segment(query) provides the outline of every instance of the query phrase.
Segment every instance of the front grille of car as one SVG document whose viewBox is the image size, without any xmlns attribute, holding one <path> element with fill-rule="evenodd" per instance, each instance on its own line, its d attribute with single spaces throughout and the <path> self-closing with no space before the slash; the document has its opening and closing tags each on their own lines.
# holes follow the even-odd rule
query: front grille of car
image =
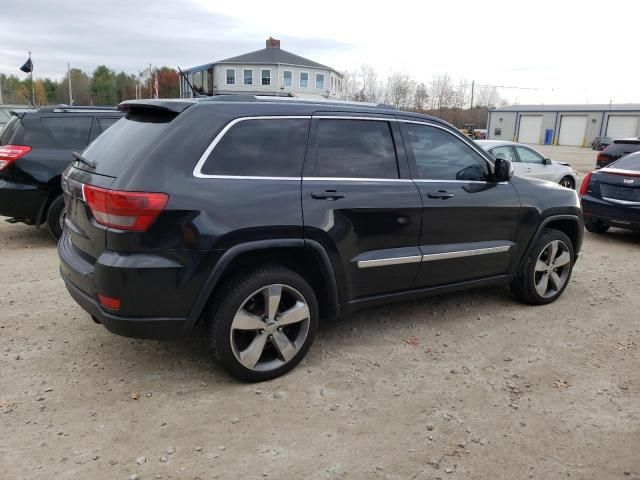
<svg viewBox="0 0 640 480">
<path fill-rule="evenodd" d="M 640 188 L 626 187 L 619 186 L 603 183 L 601 183 L 600 188 L 602 197 L 631 202 L 640 202 Z"/>
</svg>

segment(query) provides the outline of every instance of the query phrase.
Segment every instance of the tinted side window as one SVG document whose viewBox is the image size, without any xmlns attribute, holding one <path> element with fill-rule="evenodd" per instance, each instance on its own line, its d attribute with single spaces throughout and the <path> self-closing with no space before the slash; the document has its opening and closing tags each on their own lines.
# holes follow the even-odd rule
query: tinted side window
<svg viewBox="0 0 640 480">
<path fill-rule="evenodd" d="M 468 145 L 452 134 L 439 128 L 424 125 L 410 124 L 404 124 L 402 128 L 405 145 L 412 160 L 412 166 L 414 178 L 418 179 L 483 181 L 488 178 L 489 170 L 486 161 Z"/>
<path fill-rule="evenodd" d="M 615 153 L 613 154 L 628 153 L 634 152 L 640 150 L 640 142 L 636 143 L 627 143 L 618 141 L 614 141 L 614 143 L 609 145 L 605 150 L 606 153 Z"/>
<path fill-rule="evenodd" d="M 390 179 L 399 178 L 395 149 L 389 123 L 384 121 L 362 120 L 319 120 L 317 134 L 317 156 L 315 168 L 312 176 L 325 177 L 352 178 L 385 178 Z"/>
<path fill-rule="evenodd" d="M 513 150 L 510 146 L 502 146 L 493 148 L 490 152 L 494 158 L 503 158 L 511 161 L 512 162 L 517 162 L 516 157 Z"/>
<path fill-rule="evenodd" d="M 254 176 L 300 177 L 302 164 L 306 146 L 309 123 L 308 119 L 286 119 L 266 118 L 262 119 L 240 121 L 229 129 L 212 151 L 202 168 L 201 173 L 209 175 Z"/>
<path fill-rule="evenodd" d="M 116 122 L 120 119 L 118 118 L 111 118 L 108 117 L 104 118 L 98 118 L 96 119 L 100 128 L 100 131 L 103 132 L 107 130 L 110 127 Z"/>
<path fill-rule="evenodd" d="M 527 148 L 518 146 L 517 145 L 516 149 L 520 158 L 521 162 L 528 163 L 534 163 L 543 164 L 544 160 L 542 156 L 535 152 Z"/>
<path fill-rule="evenodd" d="M 93 120 L 93 117 L 75 117 L 59 116 L 57 117 L 46 117 L 41 119 L 42 123 L 54 142 L 62 146 L 83 148 L 87 145 Z"/>
</svg>

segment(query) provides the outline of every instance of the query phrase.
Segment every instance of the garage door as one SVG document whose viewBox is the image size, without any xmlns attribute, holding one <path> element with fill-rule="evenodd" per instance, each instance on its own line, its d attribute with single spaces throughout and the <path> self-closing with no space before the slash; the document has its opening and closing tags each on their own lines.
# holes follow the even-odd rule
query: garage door
<svg viewBox="0 0 640 480">
<path fill-rule="evenodd" d="M 580 146 L 584 146 L 586 128 L 587 124 L 587 116 L 562 116 L 561 120 L 559 138 L 559 145 Z"/>
<path fill-rule="evenodd" d="M 606 134 L 614 139 L 634 137 L 638 136 L 638 123 L 639 117 L 633 116 L 611 115 L 608 119 Z"/>
<path fill-rule="evenodd" d="M 524 115 L 520 117 L 520 121 L 518 137 L 518 142 L 525 143 L 538 144 L 541 142 L 542 116 L 538 115 L 537 116 L 529 115 Z"/>
</svg>

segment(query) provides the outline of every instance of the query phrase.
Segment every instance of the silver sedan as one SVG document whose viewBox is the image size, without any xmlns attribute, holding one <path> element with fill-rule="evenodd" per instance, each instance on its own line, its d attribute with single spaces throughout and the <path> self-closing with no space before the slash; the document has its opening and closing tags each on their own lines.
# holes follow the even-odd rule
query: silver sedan
<svg viewBox="0 0 640 480">
<path fill-rule="evenodd" d="M 521 177 L 530 177 L 550 181 L 561 185 L 567 188 L 575 189 L 578 184 L 578 174 L 569 164 L 549 159 L 529 146 L 514 142 L 491 140 L 479 140 L 475 142 L 495 158 L 501 157 L 511 161 L 514 168 L 514 174 Z"/>
</svg>

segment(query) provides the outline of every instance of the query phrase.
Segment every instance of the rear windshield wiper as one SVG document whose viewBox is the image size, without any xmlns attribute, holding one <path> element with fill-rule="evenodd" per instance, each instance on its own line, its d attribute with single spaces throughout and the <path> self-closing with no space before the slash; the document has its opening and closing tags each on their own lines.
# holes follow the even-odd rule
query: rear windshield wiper
<svg viewBox="0 0 640 480">
<path fill-rule="evenodd" d="M 82 156 L 80 153 L 76 152 L 72 152 L 73 157 L 78 161 L 88 166 L 93 169 L 95 169 L 96 165 L 91 161 Z"/>
</svg>

